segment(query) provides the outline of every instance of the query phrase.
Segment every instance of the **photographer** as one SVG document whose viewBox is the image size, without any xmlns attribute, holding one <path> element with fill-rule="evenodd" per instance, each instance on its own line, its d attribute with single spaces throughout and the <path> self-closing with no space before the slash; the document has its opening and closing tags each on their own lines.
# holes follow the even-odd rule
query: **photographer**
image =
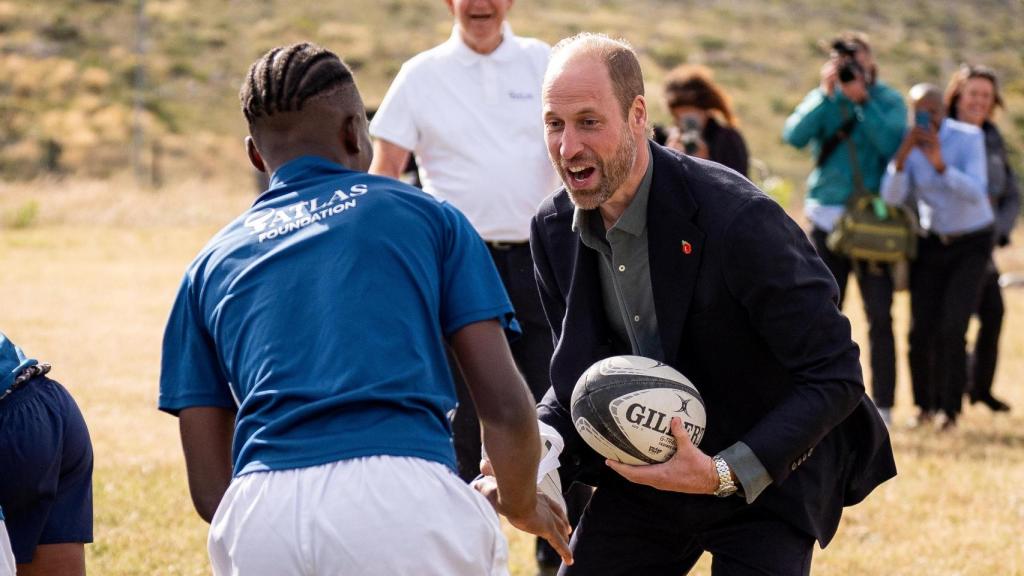
<svg viewBox="0 0 1024 576">
<path fill-rule="evenodd" d="M 869 344 L 872 380 L 872 397 L 886 422 L 890 422 L 895 390 L 896 366 L 891 310 L 893 283 L 891 266 L 877 262 L 857 261 L 828 249 L 826 239 L 846 210 L 848 200 L 858 186 L 870 194 L 877 194 L 885 166 L 899 146 L 906 123 L 906 108 L 899 93 L 877 80 L 877 68 L 867 37 L 863 33 L 847 32 L 832 41 L 829 60 L 821 67 L 819 86 L 809 92 L 785 123 L 783 138 L 787 143 L 801 149 L 810 144 L 816 163 L 808 178 L 805 213 L 812 226 L 811 239 L 819 255 L 831 271 L 838 284 L 841 306 L 848 277 L 852 271 L 857 279 L 869 325 Z"/>
<path fill-rule="evenodd" d="M 702 66 L 683 65 L 671 70 L 665 81 L 663 91 L 664 102 L 672 115 L 674 122 L 665 135 L 664 145 L 689 155 L 711 160 L 733 169 L 746 176 L 749 164 L 748 150 L 743 137 L 737 128 L 737 119 L 732 110 L 729 96 L 713 81 L 711 70 Z"/>
<path fill-rule="evenodd" d="M 921 217 L 921 227 L 927 234 L 920 240 L 917 259 L 912 263 L 910 281 L 911 305 L 911 327 L 909 337 L 909 360 L 915 403 L 920 411 L 918 423 L 928 423 L 938 411 L 944 412 L 943 431 L 955 427 L 966 383 L 966 335 L 971 314 L 975 308 L 986 264 L 990 256 L 994 237 L 994 216 L 987 189 L 987 166 L 984 135 L 979 127 L 946 118 L 942 92 L 932 84 L 918 84 L 908 92 L 915 111 L 915 126 L 907 132 L 897 153 L 889 165 L 882 187 L 882 195 L 891 205 L 914 199 Z"/>
</svg>

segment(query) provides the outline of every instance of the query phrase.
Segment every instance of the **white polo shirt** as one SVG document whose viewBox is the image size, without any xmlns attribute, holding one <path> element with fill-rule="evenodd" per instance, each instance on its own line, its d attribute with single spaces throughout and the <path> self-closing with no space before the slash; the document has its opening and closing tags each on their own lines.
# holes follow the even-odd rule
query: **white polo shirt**
<svg viewBox="0 0 1024 576">
<path fill-rule="evenodd" d="M 415 153 L 424 190 L 448 201 L 461 210 L 484 239 L 492 241 L 526 241 L 529 236 L 529 223 L 540 201 L 560 185 L 547 156 L 541 109 L 541 89 L 550 47 L 537 39 L 516 37 L 507 22 L 503 24 L 503 41 L 492 54 L 480 55 L 465 45 L 455 27 L 448 41 L 410 59 L 401 68 L 370 125 L 371 134 Z"/>
</svg>

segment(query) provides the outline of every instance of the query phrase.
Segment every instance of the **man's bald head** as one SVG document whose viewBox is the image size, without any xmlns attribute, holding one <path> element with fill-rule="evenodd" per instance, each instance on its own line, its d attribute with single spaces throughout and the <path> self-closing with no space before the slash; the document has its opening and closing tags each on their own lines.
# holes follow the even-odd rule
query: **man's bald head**
<svg viewBox="0 0 1024 576">
<path fill-rule="evenodd" d="M 642 73 L 636 53 L 630 44 L 624 40 L 613 39 L 603 34 L 583 32 L 562 40 L 552 48 L 551 58 L 545 79 L 545 84 L 573 61 L 586 58 L 597 59 L 603 63 L 611 79 L 613 91 L 622 111 L 623 118 L 627 117 L 631 106 L 637 96 L 644 96 L 644 85 Z"/>
<path fill-rule="evenodd" d="M 930 104 L 936 103 L 941 106 L 943 101 L 943 93 L 940 88 L 932 84 L 926 83 L 915 84 L 910 90 L 909 95 L 911 102 L 915 105 L 922 102 L 926 102 Z"/>
<path fill-rule="evenodd" d="M 370 152 L 359 149 L 354 157 L 351 150 L 335 150 L 339 154 L 330 154 L 326 151 L 353 144 L 358 148 L 364 139 L 368 144 L 368 137 L 360 133 L 366 129 L 365 110 L 351 71 L 335 53 L 313 44 L 301 43 L 271 49 L 251 66 L 239 94 L 243 113 L 247 119 L 252 140 L 260 156 L 273 166 L 304 153 L 315 153 L 328 156 L 358 170 L 365 170 L 361 156 Z"/>
<path fill-rule="evenodd" d="M 913 108 L 917 112 L 927 112 L 930 124 L 937 131 L 946 114 L 944 103 L 944 96 L 942 90 L 933 84 L 923 83 L 915 85 L 911 88 L 908 94 Z"/>
</svg>

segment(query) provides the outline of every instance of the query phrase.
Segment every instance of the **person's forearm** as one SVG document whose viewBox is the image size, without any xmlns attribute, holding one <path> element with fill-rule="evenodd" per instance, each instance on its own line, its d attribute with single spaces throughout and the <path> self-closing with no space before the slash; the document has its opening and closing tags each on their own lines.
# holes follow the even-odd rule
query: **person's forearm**
<svg viewBox="0 0 1024 576">
<path fill-rule="evenodd" d="M 211 522 L 232 478 L 231 445 L 233 435 L 234 413 L 225 409 L 210 407 L 196 407 L 182 410 L 179 416 L 180 433 L 186 462 L 189 490 L 197 513 L 207 522 Z"/>
<path fill-rule="evenodd" d="M 535 413 L 531 406 L 532 420 L 530 425 L 523 425 L 523 415 L 503 422 L 481 422 L 483 433 L 483 442 L 495 473 L 498 485 L 500 506 L 508 516 L 520 516 L 533 510 L 536 498 L 537 468 L 540 456 L 540 440 L 537 430 Z"/>
<path fill-rule="evenodd" d="M 955 195 L 967 202 L 976 204 L 990 201 L 988 195 L 984 177 L 979 178 L 978 176 L 967 173 L 954 166 L 946 165 L 946 170 L 940 174 L 942 183 L 950 194 Z"/>
<path fill-rule="evenodd" d="M 797 148 L 803 148 L 818 131 L 821 126 L 828 105 L 826 95 L 818 90 L 814 90 L 806 96 L 804 100 L 787 119 L 784 126 L 782 137 L 785 142 Z"/>
<path fill-rule="evenodd" d="M 880 193 L 883 199 L 887 204 L 894 205 L 899 205 L 905 202 L 909 186 L 908 180 L 908 176 L 894 160 L 887 169 L 887 173 L 883 177 Z"/>
<path fill-rule="evenodd" d="M 517 370 L 502 329 L 496 321 L 486 321 L 468 325 L 453 334 L 451 342 L 480 420 L 484 446 L 491 463 L 498 486 L 499 510 L 508 516 L 514 517 L 531 513 L 536 505 L 536 479 L 540 450 L 536 411 L 528 388 Z"/>
<path fill-rule="evenodd" d="M 385 140 L 378 139 L 373 146 L 373 157 L 368 173 L 385 176 L 397 179 L 401 176 L 408 162 L 410 155 L 410 151 Z"/>
<path fill-rule="evenodd" d="M 864 132 L 867 140 L 881 157 L 891 157 L 900 147 L 905 129 L 906 108 L 899 102 L 882 103 L 875 99 L 870 99 L 862 105 Z"/>
</svg>

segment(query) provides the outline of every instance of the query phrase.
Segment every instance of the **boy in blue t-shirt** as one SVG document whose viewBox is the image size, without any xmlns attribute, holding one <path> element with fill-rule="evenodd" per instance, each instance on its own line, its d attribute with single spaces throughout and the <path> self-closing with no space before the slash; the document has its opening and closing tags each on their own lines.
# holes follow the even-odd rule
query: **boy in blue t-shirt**
<svg viewBox="0 0 1024 576">
<path fill-rule="evenodd" d="M 485 499 L 458 480 L 447 415 L 455 406 L 455 395 L 445 353 L 447 339 L 469 383 L 499 487 L 496 505 L 516 526 L 545 534 L 568 558 L 567 523 L 557 506 L 535 492 L 539 442 L 533 401 L 511 358 L 504 331 L 517 332 L 512 310 L 484 244 L 458 210 L 398 181 L 367 175 L 371 152 L 363 105 L 350 71 L 335 54 L 306 43 L 271 50 L 251 67 L 240 95 L 251 133 L 246 147 L 254 167 L 273 174 L 269 190 L 206 245 L 186 271 L 165 332 L 159 408 L 179 417 L 190 488 L 198 513 L 211 524 L 209 548 L 215 574 L 507 574 L 507 551 L 497 518 Z"/>
</svg>

